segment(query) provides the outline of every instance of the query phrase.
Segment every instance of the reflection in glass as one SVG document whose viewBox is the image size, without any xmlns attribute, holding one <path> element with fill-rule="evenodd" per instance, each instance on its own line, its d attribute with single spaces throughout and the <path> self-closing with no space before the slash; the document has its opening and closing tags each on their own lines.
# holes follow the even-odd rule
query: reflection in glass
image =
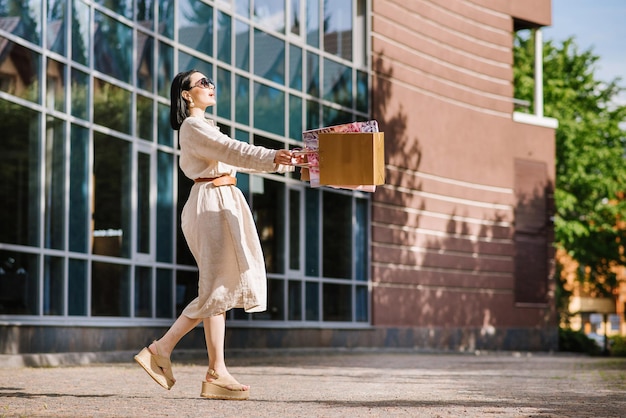
<svg viewBox="0 0 626 418">
<path fill-rule="evenodd" d="M 303 124 L 302 115 L 302 110 L 303 102 L 302 98 L 298 96 L 290 95 L 289 98 L 289 136 L 293 139 L 301 141 L 302 139 Z"/>
<path fill-rule="evenodd" d="M 285 253 L 285 184 L 281 182 L 256 177 L 252 179 L 251 187 L 252 195 L 252 212 L 256 221 L 262 248 L 265 258 L 266 268 L 268 273 L 284 273 L 285 269 L 284 261 Z M 264 145 L 266 144 L 260 143 L 257 145 Z"/>
<path fill-rule="evenodd" d="M 367 230 L 369 216 L 368 207 L 369 200 L 356 197 L 356 222 L 354 227 L 355 231 L 355 258 L 354 262 L 355 268 L 355 280 L 360 281 L 367 281 L 369 277 L 368 270 L 368 262 L 369 258 L 368 253 L 369 243 L 368 228 Z"/>
<path fill-rule="evenodd" d="M 206 76 L 212 78 L 213 72 L 213 65 L 197 57 L 187 54 L 183 52 L 179 52 L 179 65 L 180 71 L 184 71 L 194 69 L 202 73 Z M 217 89 L 221 88 L 218 84 Z M 171 83 L 171 80 L 168 82 Z M 169 89 L 168 92 L 169 95 Z"/>
<path fill-rule="evenodd" d="M 60 111 L 65 111 L 65 92 L 66 82 L 65 65 L 49 58 L 47 61 L 46 70 L 46 105 L 48 108 Z"/>
<path fill-rule="evenodd" d="M 307 44 L 315 47 L 319 47 L 320 29 L 320 15 L 319 11 L 320 7 L 320 0 L 306 0 L 306 34 Z"/>
<path fill-rule="evenodd" d="M 151 232 L 151 201 L 150 197 L 151 175 L 151 166 L 150 155 L 142 152 L 137 152 L 137 206 L 136 211 L 137 223 L 136 244 L 137 252 L 145 254 L 150 254 Z"/>
<path fill-rule="evenodd" d="M 179 9 L 177 30 L 178 32 L 179 42 L 197 51 L 211 56 L 213 55 L 212 36 L 214 32 L 213 17 L 213 8 L 200 1 L 194 0 L 180 0 L 178 3 Z"/>
<path fill-rule="evenodd" d="M 243 22 L 237 20 L 235 27 L 236 32 L 235 37 L 235 41 L 236 67 L 245 71 L 249 71 L 250 63 L 250 26 Z"/>
<path fill-rule="evenodd" d="M 156 300 L 155 302 L 156 318 L 173 318 L 173 303 L 174 297 L 172 282 L 173 277 L 172 270 L 162 269 L 157 269 L 156 278 Z"/>
<path fill-rule="evenodd" d="M 40 101 L 40 85 L 39 78 L 40 74 L 41 56 L 29 49 L 0 36 L 0 45 L 2 45 L 2 54 L 0 54 L 0 68 L 2 68 L 2 72 L 0 72 L 0 91 L 37 103 Z"/>
<path fill-rule="evenodd" d="M 157 71 L 158 75 L 158 95 L 169 98 L 171 82 L 174 76 L 173 72 L 174 50 L 171 46 L 163 42 L 159 42 L 158 69 Z"/>
<path fill-rule="evenodd" d="M 323 106 L 323 117 L 322 126 L 329 126 L 347 123 L 351 123 L 354 119 L 354 115 L 350 112 L 341 110 L 327 106 Z"/>
<path fill-rule="evenodd" d="M 153 56 L 154 38 L 141 31 L 136 31 L 137 41 L 137 46 L 135 50 L 136 83 L 137 87 L 151 92 L 153 88 L 154 76 L 154 71 Z"/>
<path fill-rule="evenodd" d="M 48 50 L 64 55 L 66 54 L 66 0 L 48 0 L 47 5 L 46 46 Z"/>
<path fill-rule="evenodd" d="M 324 99 L 339 105 L 342 105 L 348 107 L 352 107 L 352 75 L 351 68 L 332 60 L 326 59 L 324 61 L 324 74 L 323 95 Z"/>
<path fill-rule="evenodd" d="M 4 1 L 0 2 L 0 17 L 5 18 L 2 29 L 12 34 L 35 44 L 41 46 L 41 29 L 42 25 L 41 8 L 41 0 L 28 0 L 18 1 L 12 0 L 10 1 Z"/>
<path fill-rule="evenodd" d="M 46 248 L 65 249 L 65 180 L 67 177 L 65 171 L 65 123 L 59 119 L 49 118 L 46 123 L 45 150 L 45 176 L 44 187 L 45 193 L 44 216 L 44 244 Z"/>
<path fill-rule="evenodd" d="M 323 218 L 322 230 L 323 238 L 323 275 L 327 277 L 347 279 L 351 279 L 352 249 L 352 201 L 349 195 L 324 191 L 323 196 L 322 208 Z"/>
<path fill-rule="evenodd" d="M 217 115 L 226 119 L 231 119 L 231 75 L 230 71 L 218 67 L 217 72 L 217 84 L 218 88 L 216 92 L 217 94 Z"/>
<path fill-rule="evenodd" d="M 260 129 L 279 135 L 284 135 L 285 129 L 285 92 L 259 83 L 255 83 L 254 92 L 254 127 Z"/>
<path fill-rule="evenodd" d="M 303 76 L 302 69 L 303 71 L 302 60 L 302 49 L 294 45 L 290 45 L 289 70 L 289 86 L 294 89 L 301 90 L 303 85 Z"/>
<path fill-rule="evenodd" d="M 253 17 L 255 22 L 264 27 L 271 30 L 283 33 L 285 32 L 285 0 L 255 0 L 254 3 Z"/>
<path fill-rule="evenodd" d="M 242 76 L 236 74 L 235 89 L 235 119 L 237 123 L 241 123 L 249 126 L 250 114 L 250 93 L 249 80 Z"/>
<path fill-rule="evenodd" d="M 296 35 L 300 36 L 301 26 L 301 15 L 300 0 L 291 0 L 291 9 L 289 19 L 290 32 Z"/>
<path fill-rule="evenodd" d="M 319 304 L 319 289 L 320 285 L 316 282 L 306 282 L 305 287 L 305 321 L 320 321 Z"/>
<path fill-rule="evenodd" d="M 122 81 L 129 83 L 131 81 L 133 52 L 132 35 L 132 28 L 108 16 L 96 11 L 94 14 L 96 29 L 94 36 L 94 66 L 96 70 Z"/>
<path fill-rule="evenodd" d="M 129 266 L 95 261 L 92 262 L 91 301 L 91 316 L 101 316 L 124 317 L 130 316 L 130 275 Z"/>
<path fill-rule="evenodd" d="M 320 97 L 320 84 L 319 77 L 320 79 L 319 70 L 319 56 L 309 51 L 306 56 L 307 74 L 307 86 L 306 84 L 307 93 L 315 97 Z"/>
<path fill-rule="evenodd" d="M 288 320 L 302 320 L 302 282 L 298 281 L 288 281 Z"/>
<path fill-rule="evenodd" d="M 320 121 L 320 103 L 312 100 L 306 100 L 306 124 L 307 122 L 306 128 L 307 130 L 319 128 L 321 126 Z"/>
<path fill-rule="evenodd" d="M 256 75 L 263 77 L 268 80 L 273 81 L 279 84 L 284 84 L 285 80 L 285 42 L 260 30 L 254 30 L 254 71 Z"/>
<path fill-rule="evenodd" d="M 157 103 L 157 130 L 158 142 L 160 145 L 173 146 L 173 132 L 171 128 L 169 119 L 170 113 L 170 106 L 162 103 Z"/>
<path fill-rule="evenodd" d="M 174 224 L 173 215 L 173 177 L 174 155 L 162 151 L 158 151 L 157 156 L 157 183 L 156 216 L 156 243 L 157 261 L 164 262 L 171 262 L 173 258 L 173 228 Z"/>
<path fill-rule="evenodd" d="M 174 39 L 174 13 L 175 1 L 159 1 L 158 3 L 159 17 L 158 32 L 163 35 L 170 39 Z"/>
<path fill-rule="evenodd" d="M 91 37 L 89 13 L 90 9 L 82 0 L 72 0 L 72 25 L 71 23 L 72 60 L 84 65 L 88 65 L 88 52 L 90 48 Z"/>
<path fill-rule="evenodd" d="M 320 239 L 319 235 L 320 213 L 320 208 L 319 203 L 320 197 L 320 193 L 319 189 L 305 188 L 305 246 L 304 250 L 305 256 L 305 275 L 312 277 L 319 277 L 319 247 Z"/>
<path fill-rule="evenodd" d="M 43 288 L 43 315 L 64 315 L 64 258 L 60 257 L 44 256 Z"/>
<path fill-rule="evenodd" d="M 71 110 L 72 116 L 85 120 L 88 120 L 89 116 L 89 75 L 76 69 L 72 69 L 71 74 Z"/>
<path fill-rule="evenodd" d="M 136 99 L 136 110 L 137 114 L 136 121 L 136 130 L 137 136 L 148 141 L 152 141 L 153 135 L 153 102 L 150 98 L 137 94 Z"/>
<path fill-rule="evenodd" d="M 356 313 L 355 311 L 356 316 L 355 321 L 360 322 L 368 322 L 369 292 L 367 286 L 356 286 L 356 293 L 355 297 Z"/>
<path fill-rule="evenodd" d="M 69 247 L 70 251 L 82 253 L 87 253 L 89 244 L 88 239 L 90 232 L 88 229 L 90 217 L 89 206 L 90 201 L 89 196 L 89 187 L 91 176 L 89 164 L 89 130 L 77 125 L 71 125 L 70 144 L 70 167 L 69 180 L 70 184 L 69 191 Z"/>
<path fill-rule="evenodd" d="M 116 13 L 124 16 L 129 19 L 133 19 L 133 0 L 95 0 L 96 3 L 101 5 L 107 8 Z"/>
<path fill-rule="evenodd" d="M 93 158 L 94 162 L 93 177 L 94 188 L 93 227 L 93 253 L 96 254 L 117 257 L 129 257 L 131 232 L 130 225 L 131 203 L 131 182 L 130 143 L 126 141 L 99 133 L 94 133 L 94 145 Z"/>
<path fill-rule="evenodd" d="M 250 0 L 236 0 L 235 2 L 236 8 L 236 12 L 237 14 L 247 18 L 250 16 Z"/>
<path fill-rule="evenodd" d="M 136 11 L 135 17 L 140 26 L 150 30 L 154 30 L 155 14 L 154 0 L 137 0 Z M 161 7 L 163 3 L 172 3 L 160 1 L 158 6 Z"/>
<path fill-rule="evenodd" d="M 94 111 L 93 115 L 95 123 L 105 127 L 125 133 L 131 134 L 131 93 L 127 90 L 99 79 L 94 79 Z"/>
<path fill-rule="evenodd" d="M 232 25 L 232 18 L 227 14 L 220 11 L 218 13 L 218 41 L 217 50 L 218 60 L 224 63 L 231 64 L 231 47 Z"/>
<path fill-rule="evenodd" d="M 3 135 L 2 146 L 5 152 L 0 152 L 0 171 L 2 182 L 0 189 L 0 214 L 3 224 L 0 228 L 0 242 L 10 244 L 39 246 L 40 210 L 41 199 L 39 193 L 41 160 L 39 135 L 40 119 L 39 113 L 13 103 L 0 99 L 0 131 L 11 135 Z"/>
<path fill-rule="evenodd" d="M 289 192 L 289 266 L 290 270 L 300 270 L 300 238 L 301 236 L 300 231 L 301 227 L 300 218 L 300 191 L 295 189 L 290 189 Z"/>
<path fill-rule="evenodd" d="M 323 321 L 340 321 L 345 322 L 352 321 L 352 297 L 351 286 L 331 283 L 324 283 L 322 286 L 323 290 L 323 294 L 322 298 L 323 302 Z"/>
<path fill-rule="evenodd" d="M 134 317 L 152 317 L 152 269 L 148 267 L 137 266 L 135 267 L 134 290 Z"/>
<path fill-rule="evenodd" d="M 19 253 L 11 251 L 0 250 L 0 314 L 35 315 L 39 313 L 39 264 L 40 256 L 36 254 Z"/>
<path fill-rule="evenodd" d="M 365 72 L 357 70 L 356 75 L 357 75 L 356 96 L 356 109 L 361 112 L 366 113 L 369 111 L 369 91 L 368 74 Z"/>
<path fill-rule="evenodd" d="M 347 60 L 352 60 L 352 0 L 334 0 L 331 2 L 324 2 L 324 50 Z"/>
</svg>

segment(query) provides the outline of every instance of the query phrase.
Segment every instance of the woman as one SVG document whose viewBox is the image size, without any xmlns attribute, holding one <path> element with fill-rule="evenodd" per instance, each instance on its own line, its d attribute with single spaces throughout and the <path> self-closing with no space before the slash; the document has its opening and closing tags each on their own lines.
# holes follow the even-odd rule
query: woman
<svg viewBox="0 0 626 418">
<path fill-rule="evenodd" d="M 231 139 L 219 131 L 212 121 L 205 119 L 205 108 L 216 104 L 215 87 L 212 81 L 196 70 L 176 74 L 171 86 L 170 125 L 179 132 L 180 167 L 184 174 L 195 182 L 181 214 L 181 226 L 188 245 L 197 263 L 199 271 L 198 297 L 189 303 L 180 316 L 162 338 L 142 350 L 135 359 L 157 383 L 169 390 L 175 382 L 169 358 L 172 351 L 181 338 L 202 321 L 206 338 L 209 366 L 200 396 L 207 398 L 243 400 L 249 398 L 249 386 L 240 384 L 227 370 L 224 357 L 225 312 L 240 306 L 248 312 L 260 312 L 266 309 L 266 272 L 258 234 L 248 205 L 241 191 L 236 186 L 235 171 L 260 172 L 291 171 L 292 154 L 287 150 L 272 150 Z"/>
</svg>

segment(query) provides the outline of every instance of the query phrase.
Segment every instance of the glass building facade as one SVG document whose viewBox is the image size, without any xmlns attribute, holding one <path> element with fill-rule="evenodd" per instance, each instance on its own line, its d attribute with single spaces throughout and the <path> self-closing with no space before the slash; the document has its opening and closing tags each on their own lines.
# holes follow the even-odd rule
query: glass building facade
<svg viewBox="0 0 626 418">
<path fill-rule="evenodd" d="M 302 130 L 369 118 L 369 62 L 367 38 L 366 0 L 50 0 L 0 1 L 0 94 L 2 145 L 0 156 L 0 318 L 5 323 L 48 325 L 75 324 L 82 325 L 167 326 L 197 293 L 197 268 L 178 227 L 180 214 L 192 183 L 179 170 L 177 139 L 169 124 L 169 86 L 175 73 L 194 68 L 215 79 L 219 104 L 209 110 L 223 132 L 238 140 L 274 148 L 300 147 Z M 249 200 L 262 242 L 268 274 L 268 311 L 252 315 L 236 309 L 228 313 L 231 323 L 243 326 L 366 326 L 370 323 L 369 230 L 370 201 L 368 194 L 328 188 L 312 189 L 295 174 L 238 175 L 239 185 Z"/>
</svg>

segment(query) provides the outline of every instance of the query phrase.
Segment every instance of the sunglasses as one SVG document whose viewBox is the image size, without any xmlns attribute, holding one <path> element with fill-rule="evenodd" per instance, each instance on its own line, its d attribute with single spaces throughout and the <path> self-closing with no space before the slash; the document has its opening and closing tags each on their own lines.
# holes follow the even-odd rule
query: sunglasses
<svg viewBox="0 0 626 418">
<path fill-rule="evenodd" d="M 205 89 L 211 88 L 215 88 L 215 86 L 212 80 L 205 77 L 199 80 L 193 85 L 189 88 L 191 89 L 197 87 L 199 87 Z"/>
</svg>

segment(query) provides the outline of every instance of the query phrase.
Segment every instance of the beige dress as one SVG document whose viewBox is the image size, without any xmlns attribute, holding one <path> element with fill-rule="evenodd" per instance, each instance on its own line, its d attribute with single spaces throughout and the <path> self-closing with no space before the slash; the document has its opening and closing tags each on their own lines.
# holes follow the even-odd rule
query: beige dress
<svg viewBox="0 0 626 418">
<path fill-rule="evenodd" d="M 258 312 L 266 310 L 267 292 L 265 264 L 256 227 L 248 204 L 242 192 L 235 186 L 216 186 L 207 182 L 194 183 L 181 215 L 181 227 L 189 247 L 197 263 L 199 272 L 198 297 L 189 303 L 182 314 L 190 318 L 204 318 L 222 313 L 237 306 L 243 308 L 248 312 Z M 212 121 L 189 116 L 182 124 L 179 131 L 180 168 L 189 179 L 217 177 L 221 175 L 235 175 L 237 171 L 256 172 L 289 171 L 291 167 L 275 165 L 274 160 L 277 151 L 235 140 L 221 133 Z"/>
</svg>

